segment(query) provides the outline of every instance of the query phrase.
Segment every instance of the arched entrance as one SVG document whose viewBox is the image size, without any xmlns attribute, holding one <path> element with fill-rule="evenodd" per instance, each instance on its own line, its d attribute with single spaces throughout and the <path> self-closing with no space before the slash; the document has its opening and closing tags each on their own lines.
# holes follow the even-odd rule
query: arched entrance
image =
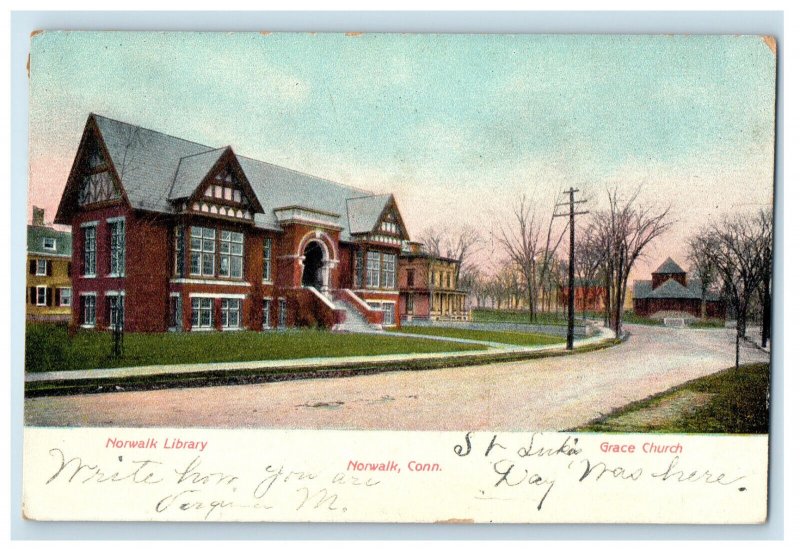
<svg viewBox="0 0 800 551">
<path fill-rule="evenodd" d="M 322 247 L 318 241 L 312 241 L 304 248 L 304 253 L 302 281 L 302 285 L 308 287 L 314 287 L 318 289 L 322 289 L 326 283 L 324 275 L 325 263 L 325 254 Z"/>
</svg>

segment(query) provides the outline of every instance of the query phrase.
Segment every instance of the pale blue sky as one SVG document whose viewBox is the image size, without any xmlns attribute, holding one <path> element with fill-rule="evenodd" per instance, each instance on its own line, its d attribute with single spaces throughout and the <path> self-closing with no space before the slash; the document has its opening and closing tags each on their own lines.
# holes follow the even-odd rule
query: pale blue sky
<svg viewBox="0 0 800 551">
<path fill-rule="evenodd" d="M 556 191 L 575 184 L 597 197 L 608 184 L 629 190 L 642 183 L 644 201 L 673 205 L 677 227 L 655 251 L 650 263 L 656 265 L 668 254 L 681 261 L 680 241 L 701 222 L 723 211 L 769 205 L 772 199 L 772 175 L 775 55 L 761 37 L 663 36 L 455 35 L 385 35 L 214 33 L 51 33 L 38 34 L 31 45 L 31 202 L 54 212 L 88 112 L 94 112 L 213 146 L 231 144 L 236 152 L 371 190 L 395 192 L 412 236 L 431 224 L 447 224 L 462 219 L 478 223 L 501 217 L 520 192 L 543 198 L 542 209 Z"/>
</svg>

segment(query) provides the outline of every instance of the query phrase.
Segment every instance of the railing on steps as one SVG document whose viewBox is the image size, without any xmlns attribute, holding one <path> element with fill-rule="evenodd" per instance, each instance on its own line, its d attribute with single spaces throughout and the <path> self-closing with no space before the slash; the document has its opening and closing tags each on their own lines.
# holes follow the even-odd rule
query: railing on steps
<svg viewBox="0 0 800 551">
<path fill-rule="evenodd" d="M 313 305 L 309 310 L 308 314 L 315 318 L 318 324 L 328 328 L 344 323 L 347 317 L 347 311 L 337 306 L 326 296 L 317 289 L 313 287 L 303 287 L 303 291 L 307 292 L 307 296 L 312 297 Z"/>
<path fill-rule="evenodd" d="M 371 308 L 364 300 L 359 297 L 350 289 L 335 289 L 333 293 L 334 298 L 343 302 L 355 309 L 370 326 L 376 330 L 382 330 L 383 312 L 382 310 Z"/>
</svg>

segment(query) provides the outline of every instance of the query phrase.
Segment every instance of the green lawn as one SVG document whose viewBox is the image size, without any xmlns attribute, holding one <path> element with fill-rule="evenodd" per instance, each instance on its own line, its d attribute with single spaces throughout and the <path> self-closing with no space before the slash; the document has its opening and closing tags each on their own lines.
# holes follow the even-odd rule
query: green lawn
<svg viewBox="0 0 800 551">
<path fill-rule="evenodd" d="M 409 334 L 428 335 L 484 341 L 527 346 L 534 346 L 564 343 L 565 339 L 560 337 L 535 333 L 477 330 L 463 328 L 443 327 L 430 327 L 421 326 L 417 327 L 405 327 L 397 331 Z"/>
<path fill-rule="evenodd" d="M 123 367 L 129 366 L 287 359 L 314 357 L 338 357 L 358 355 L 373 355 L 478 350 L 484 350 L 484 346 L 419 339 L 405 339 L 389 336 L 337 333 L 314 330 L 291 330 L 280 332 L 235 332 L 128 334 L 124 335 L 124 356 L 118 359 L 111 359 L 111 334 L 106 332 L 80 331 L 70 337 L 64 325 L 28 324 L 26 330 L 25 370 L 32 372 Z"/>
<path fill-rule="evenodd" d="M 694 380 L 647 399 L 630 404 L 577 430 L 601 432 L 648 432 L 762 434 L 768 433 L 769 424 L 768 395 L 769 390 L 770 368 L 768 362 L 733 368 L 705 377 Z M 701 397 L 698 408 L 674 407 L 688 397 Z"/>
<path fill-rule="evenodd" d="M 495 323 L 510 323 L 529 324 L 531 323 L 549 325 L 567 325 L 567 320 L 565 315 L 561 312 L 538 312 L 534 323 L 529 320 L 529 311 L 514 310 L 474 309 L 472 311 L 472 318 L 474 322 Z M 580 313 L 576 311 L 576 325 L 584 324 Z"/>
</svg>

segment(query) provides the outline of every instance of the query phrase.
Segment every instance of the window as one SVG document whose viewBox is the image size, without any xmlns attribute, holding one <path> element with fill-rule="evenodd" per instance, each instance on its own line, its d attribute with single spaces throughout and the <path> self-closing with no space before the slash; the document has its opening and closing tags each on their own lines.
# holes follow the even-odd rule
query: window
<svg viewBox="0 0 800 551">
<path fill-rule="evenodd" d="M 392 289 L 396 287 L 396 256 L 391 254 L 382 254 L 382 287 Z"/>
<path fill-rule="evenodd" d="M 406 313 L 410 315 L 413 315 L 414 300 L 414 296 L 411 294 L 409 294 L 406 299 Z"/>
<path fill-rule="evenodd" d="M 180 278 L 184 277 L 185 273 L 185 234 L 183 226 L 176 226 L 175 229 L 175 275 Z"/>
<path fill-rule="evenodd" d="M 221 231 L 220 248 L 220 276 L 241 279 L 242 277 L 243 255 L 243 233 L 227 231 Z"/>
<path fill-rule="evenodd" d="M 47 306 L 47 286 L 36 286 L 36 297 L 35 306 Z"/>
<path fill-rule="evenodd" d="M 223 328 L 231 329 L 240 327 L 241 315 L 241 300 L 237 299 L 229 299 L 223 298 L 221 302 L 221 324 Z"/>
<path fill-rule="evenodd" d="M 395 304 L 392 302 L 385 302 L 381 304 L 384 315 L 383 320 L 383 325 L 395 325 Z"/>
<path fill-rule="evenodd" d="M 279 328 L 285 328 L 287 321 L 287 307 L 285 299 L 279 299 L 278 325 Z"/>
<path fill-rule="evenodd" d="M 175 329 L 182 328 L 182 317 L 181 298 L 178 294 L 170 297 L 169 327 Z"/>
<path fill-rule="evenodd" d="M 48 271 L 48 261 L 46 260 L 36 259 L 36 267 L 35 276 L 46 276 Z"/>
<path fill-rule="evenodd" d="M 407 273 L 407 287 L 412 288 L 414 287 L 414 270 L 408 270 Z"/>
<path fill-rule="evenodd" d="M 360 288 L 363 284 L 363 251 L 358 251 L 355 253 L 354 264 L 354 288 Z"/>
<path fill-rule="evenodd" d="M 109 223 L 109 241 L 110 259 L 109 276 L 120 276 L 124 275 L 125 263 L 125 251 L 124 220 L 114 220 Z"/>
<path fill-rule="evenodd" d="M 265 238 L 264 242 L 263 253 L 263 273 L 262 277 L 264 281 L 271 281 L 271 264 L 272 240 L 269 238 Z"/>
<path fill-rule="evenodd" d="M 381 256 L 379 252 L 373 251 L 368 251 L 367 256 L 367 277 L 366 286 L 369 288 L 376 288 L 380 286 L 381 264 Z"/>
<path fill-rule="evenodd" d="M 56 239 L 51 237 L 47 237 L 43 238 L 43 249 L 45 250 L 52 251 L 56 251 Z"/>
<path fill-rule="evenodd" d="M 190 231 L 191 267 L 191 275 L 213 276 L 215 272 L 214 268 L 215 256 L 215 244 L 216 230 L 208 228 L 198 227 L 193 226 Z"/>
<path fill-rule="evenodd" d="M 272 300 L 269 298 L 264 298 L 262 306 L 262 325 L 264 329 L 269 329 L 271 326 L 271 308 Z"/>
<path fill-rule="evenodd" d="M 192 328 L 213 328 L 213 300 L 210 298 L 201 298 L 195 297 L 191 299 L 192 308 L 191 321 Z"/>
<path fill-rule="evenodd" d="M 96 322 L 96 297 L 93 295 L 85 295 L 81 297 L 81 302 L 82 324 L 86 326 L 94 326 Z"/>
<path fill-rule="evenodd" d="M 122 327 L 124 324 L 124 296 L 121 295 L 106 296 L 108 312 L 108 328 Z"/>
<path fill-rule="evenodd" d="M 59 306 L 63 307 L 67 306 L 71 306 L 71 288 L 59 288 Z"/>
<path fill-rule="evenodd" d="M 84 265 L 83 276 L 96 276 L 96 226 L 89 226 L 84 228 Z"/>
</svg>

